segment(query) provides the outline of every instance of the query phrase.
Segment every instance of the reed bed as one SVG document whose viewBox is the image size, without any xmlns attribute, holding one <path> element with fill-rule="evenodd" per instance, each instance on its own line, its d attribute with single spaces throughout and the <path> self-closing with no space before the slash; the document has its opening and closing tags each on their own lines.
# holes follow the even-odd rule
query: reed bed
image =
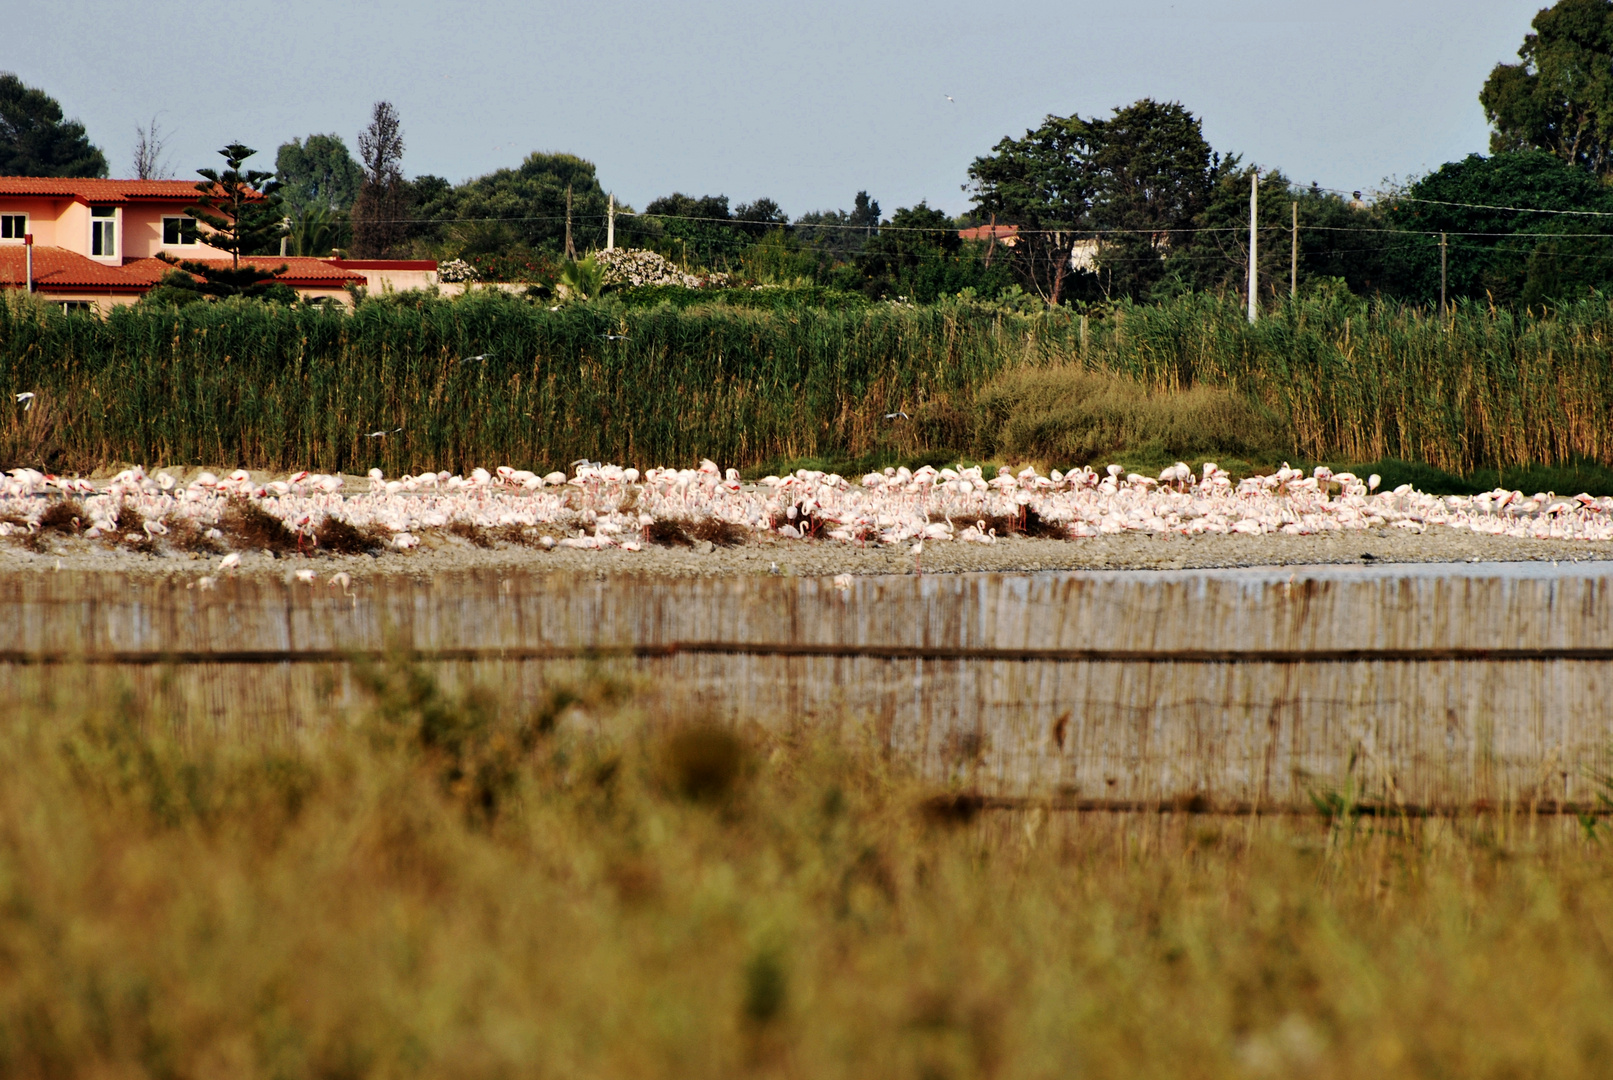
<svg viewBox="0 0 1613 1080">
<path fill-rule="evenodd" d="M 1247 1077 L 1604 1077 L 1613 1051 L 1613 971 L 1604 930 L 1613 911 L 1613 866 L 1601 825 L 1506 816 L 1433 821 L 1050 814 L 1045 808 L 983 813 L 914 778 L 855 722 L 773 730 L 639 710 L 630 687 L 586 675 L 519 709 L 485 688 L 449 695 L 418 670 L 367 668 L 368 703 L 304 738 L 220 738 L 183 726 L 131 695 L 89 696 L 69 683 L 10 709 L 0 739 L 0 1072 L 22 1080 L 69 1075 L 204 1077 L 971 1077 L 1136 1076 Z"/>
<path fill-rule="evenodd" d="M 0 461 L 83 471 L 119 461 L 402 473 L 498 464 L 551 469 L 584 457 L 645 466 L 714 458 L 726 466 L 813 457 L 853 458 L 873 452 L 989 452 L 998 434 L 975 402 L 982 389 L 1019 367 L 1077 366 L 1128 377 L 1156 396 L 1208 385 L 1243 393 L 1281 424 L 1294 457 L 1335 461 L 1418 460 L 1461 475 L 1482 467 L 1613 461 L 1613 302 L 1587 301 L 1536 314 L 1459 303 L 1443 321 L 1423 310 L 1330 297 L 1282 305 L 1251 328 L 1236 303 L 1201 294 L 1158 306 L 1124 305 L 1085 316 L 1063 311 L 1028 317 L 965 304 L 753 307 L 725 304 L 635 307 L 615 302 L 550 308 L 499 295 L 473 294 L 457 300 L 373 301 L 355 311 L 229 303 L 176 310 L 120 309 L 104 320 L 59 312 L 15 296 L 0 308 L 0 393 L 37 395 L 0 416 Z"/>
</svg>

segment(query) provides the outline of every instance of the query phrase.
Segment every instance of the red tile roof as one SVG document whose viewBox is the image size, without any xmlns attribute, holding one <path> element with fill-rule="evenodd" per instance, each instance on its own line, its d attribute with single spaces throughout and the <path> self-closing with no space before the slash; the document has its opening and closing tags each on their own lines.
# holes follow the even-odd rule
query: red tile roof
<svg viewBox="0 0 1613 1080">
<path fill-rule="evenodd" d="M 0 196 L 66 197 L 93 203 L 120 203 L 135 200 L 170 200 L 193 201 L 199 196 L 194 181 L 185 180 L 120 180 L 89 178 L 55 178 L 0 176 Z"/>
<path fill-rule="evenodd" d="M 126 274 L 121 267 L 107 265 L 63 248 L 48 246 L 35 246 L 33 274 L 35 288 L 42 291 L 85 290 L 108 292 L 143 292 L 150 284 Z M 0 286 L 23 287 L 27 281 L 26 250 L 22 245 L 0 245 Z"/>
<path fill-rule="evenodd" d="M 366 281 L 363 275 L 345 270 L 327 260 L 311 257 L 250 256 L 242 259 L 243 264 L 270 271 L 285 265 L 286 272 L 278 276 L 279 280 L 291 286 L 338 288 L 350 283 L 360 285 Z M 133 260 L 122 267 L 124 273 L 144 286 L 153 285 L 175 266 L 153 257 Z M 232 264 L 230 259 L 210 258 L 193 260 L 215 268 L 227 268 Z"/>
</svg>

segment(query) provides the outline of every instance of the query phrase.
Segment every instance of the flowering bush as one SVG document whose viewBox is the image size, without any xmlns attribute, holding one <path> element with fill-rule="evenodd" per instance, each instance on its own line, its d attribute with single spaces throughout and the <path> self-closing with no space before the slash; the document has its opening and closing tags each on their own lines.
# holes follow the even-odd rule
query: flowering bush
<svg viewBox="0 0 1613 1080">
<path fill-rule="evenodd" d="M 476 269 L 469 263 L 462 259 L 455 259 L 438 265 L 438 282 L 450 283 L 471 281 L 479 279 L 480 275 Z"/>
<path fill-rule="evenodd" d="M 729 283 L 729 275 L 720 273 L 703 276 L 685 273 L 670 261 L 656 252 L 644 249 L 619 248 L 596 252 L 593 257 L 604 274 L 604 284 L 611 287 L 680 286 L 689 288 L 722 287 Z"/>
</svg>

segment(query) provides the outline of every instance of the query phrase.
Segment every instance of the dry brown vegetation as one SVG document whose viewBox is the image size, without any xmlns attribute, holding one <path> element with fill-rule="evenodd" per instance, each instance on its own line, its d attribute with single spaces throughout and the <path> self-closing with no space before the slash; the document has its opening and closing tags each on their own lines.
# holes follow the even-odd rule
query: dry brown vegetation
<svg viewBox="0 0 1613 1080">
<path fill-rule="evenodd" d="M 177 728 L 136 701 L 55 688 L 56 699 L 13 702 L 0 746 L 0 1074 L 21 1079 L 66 1076 L 797 1077 L 1603 1077 L 1613 1054 L 1613 955 L 1606 944 L 1613 889 L 1605 826 L 1503 815 L 1454 820 L 1222 819 L 1187 813 L 1127 817 L 992 810 L 966 790 L 938 791 L 909 774 L 878 732 L 848 721 L 733 729 L 690 718 L 643 715 L 621 685 L 600 679 L 555 685 L 536 708 L 519 708 L 488 690 L 450 696 L 422 671 L 404 666 L 359 672 L 374 702 L 348 721 L 282 741 Z"/>
<path fill-rule="evenodd" d="M 175 512 L 171 512 L 164 517 L 162 522 L 168 531 L 164 538 L 165 542 L 176 550 L 201 554 L 218 554 L 224 551 L 224 546 L 219 540 L 206 535 L 207 529 L 191 518 Z"/>
<path fill-rule="evenodd" d="M 334 515 L 327 515 L 314 530 L 314 540 L 320 550 L 331 554 L 346 555 L 359 555 L 386 548 L 387 542 L 387 531 L 379 526 L 358 527 Z"/>
<path fill-rule="evenodd" d="M 737 546 L 746 542 L 751 534 L 744 526 L 708 516 L 695 518 L 664 518 L 656 520 L 644 531 L 649 542 L 666 546 L 689 546 L 704 541 L 719 547 Z"/>
<path fill-rule="evenodd" d="M 219 528 L 233 548 L 239 550 L 266 550 L 279 554 L 298 550 L 298 536 L 278 517 L 247 498 L 230 498 L 220 521 Z"/>
</svg>

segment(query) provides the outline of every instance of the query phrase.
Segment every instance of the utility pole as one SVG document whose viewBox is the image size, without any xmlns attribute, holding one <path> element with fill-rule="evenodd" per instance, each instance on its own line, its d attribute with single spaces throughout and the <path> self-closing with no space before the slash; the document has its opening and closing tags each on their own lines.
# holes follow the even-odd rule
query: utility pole
<svg viewBox="0 0 1613 1080">
<path fill-rule="evenodd" d="M 1447 277 L 1448 257 L 1447 234 L 1442 232 L 1440 241 L 1441 263 L 1441 274 L 1440 313 L 1441 318 L 1445 317 L 1447 309 Z"/>
<path fill-rule="evenodd" d="M 1292 237 L 1291 260 L 1291 288 L 1290 293 L 1291 299 L 1297 299 L 1297 275 L 1299 256 L 1298 231 L 1298 204 L 1297 199 L 1292 202 Z"/>
<path fill-rule="evenodd" d="M 572 228 L 572 185 L 568 184 L 566 195 L 565 242 L 565 252 L 567 259 L 576 260 L 576 252 L 573 241 Z"/>
<path fill-rule="evenodd" d="M 34 238 L 33 233 L 26 233 L 25 237 L 26 263 L 26 291 L 31 294 L 34 290 L 33 256 Z"/>
<path fill-rule="evenodd" d="M 614 195 L 612 192 L 609 196 L 608 208 L 607 231 L 607 237 L 606 250 L 614 250 L 614 222 L 615 212 Z"/>
<path fill-rule="evenodd" d="M 1257 321 L 1258 313 L 1257 229 L 1258 221 L 1258 170 L 1252 170 L 1251 178 L 1248 286 L 1248 320 L 1252 325 Z"/>
</svg>

